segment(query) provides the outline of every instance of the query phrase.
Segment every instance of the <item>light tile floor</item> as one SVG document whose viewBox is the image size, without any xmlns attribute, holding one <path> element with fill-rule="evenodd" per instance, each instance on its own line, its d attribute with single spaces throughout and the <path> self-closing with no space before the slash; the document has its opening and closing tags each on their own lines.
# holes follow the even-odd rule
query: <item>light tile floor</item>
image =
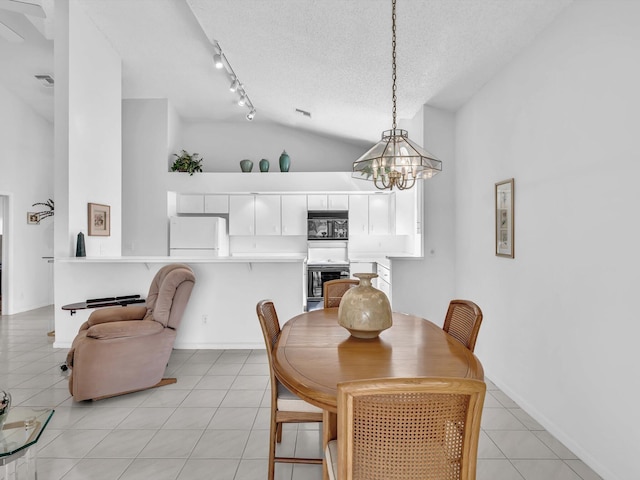
<svg viewBox="0 0 640 480">
<path fill-rule="evenodd" d="M 53 349 L 53 339 L 47 336 L 54 308 L 48 307 L 12 316 L 0 316 L 0 387 L 10 391 L 15 405 L 55 408 L 55 414 L 38 444 L 38 470 L 40 480 L 135 480 L 139 479 L 170 480 L 261 480 L 266 479 L 269 417 L 269 388 L 267 359 L 264 350 L 174 350 L 166 374 L 178 376 L 177 384 L 95 402 L 74 402 L 68 392 L 66 375 L 59 368 L 66 358 L 66 349 Z M 597 480 L 598 476 L 487 379 L 488 388 L 483 415 L 478 464 L 478 480 Z M 280 448 L 285 455 L 320 456 L 318 425 L 287 425 Z M 277 480 L 316 480 L 321 478 L 321 467 L 314 465 L 291 465 L 277 464 L 276 471 Z"/>
</svg>

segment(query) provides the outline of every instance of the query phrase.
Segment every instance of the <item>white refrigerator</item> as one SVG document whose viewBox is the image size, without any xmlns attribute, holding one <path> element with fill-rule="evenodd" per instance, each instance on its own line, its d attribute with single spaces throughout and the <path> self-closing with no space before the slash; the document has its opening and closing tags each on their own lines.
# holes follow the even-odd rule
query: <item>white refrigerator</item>
<svg viewBox="0 0 640 480">
<path fill-rule="evenodd" d="M 219 217 L 170 217 L 169 256 L 190 257 L 206 257 L 229 256 L 229 239 L 227 230 L 226 219 Z"/>
</svg>

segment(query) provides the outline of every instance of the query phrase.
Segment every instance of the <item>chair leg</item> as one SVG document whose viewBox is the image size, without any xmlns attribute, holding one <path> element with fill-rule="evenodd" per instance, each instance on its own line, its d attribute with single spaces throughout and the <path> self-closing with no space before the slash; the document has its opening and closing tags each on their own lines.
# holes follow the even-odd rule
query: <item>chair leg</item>
<svg viewBox="0 0 640 480">
<path fill-rule="evenodd" d="M 277 423 L 276 437 L 276 441 L 277 443 L 281 443 L 282 437 L 283 424 L 281 423 Z"/>
<path fill-rule="evenodd" d="M 276 422 L 275 415 L 275 411 L 272 410 L 271 415 L 270 429 L 269 438 L 269 448 L 268 471 L 268 480 L 274 480 L 275 472 L 275 456 L 277 433 L 278 429 L 282 425 Z"/>
</svg>

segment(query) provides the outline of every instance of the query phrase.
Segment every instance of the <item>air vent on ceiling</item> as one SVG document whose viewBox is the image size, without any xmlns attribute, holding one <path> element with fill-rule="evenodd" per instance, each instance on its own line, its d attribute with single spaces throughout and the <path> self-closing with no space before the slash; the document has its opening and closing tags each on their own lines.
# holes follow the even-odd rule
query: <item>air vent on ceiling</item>
<svg viewBox="0 0 640 480">
<path fill-rule="evenodd" d="M 54 85 L 54 79 L 49 75 L 35 75 L 35 78 L 39 80 L 44 86 L 48 88 L 52 88 Z"/>
<path fill-rule="evenodd" d="M 304 116 L 311 118 L 311 113 L 307 111 L 306 111 L 296 108 L 295 112 L 302 114 Z"/>
</svg>

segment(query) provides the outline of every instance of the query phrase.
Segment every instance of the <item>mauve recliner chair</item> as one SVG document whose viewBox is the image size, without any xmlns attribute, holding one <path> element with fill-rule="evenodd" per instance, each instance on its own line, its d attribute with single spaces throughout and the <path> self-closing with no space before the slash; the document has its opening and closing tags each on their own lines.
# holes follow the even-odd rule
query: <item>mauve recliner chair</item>
<svg viewBox="0 0 640 480">
<path fill-rule="evenodd" d="M 195 277 L 191 268 L 183 264 L 171 264 L 161 268 L 152 281 L 145 305 L 131 305 L 124 307 L 110 307 L 94 311 L 80 329 L 67 356 L 67 364 L 70 369 L 69 390 L 75 401 L 91 399 L 96 400 L 168 384 L 175 383 L 176 379 L 162 379 L 173 347 L 177 331 L 195 283 Z"/>
</svg>

